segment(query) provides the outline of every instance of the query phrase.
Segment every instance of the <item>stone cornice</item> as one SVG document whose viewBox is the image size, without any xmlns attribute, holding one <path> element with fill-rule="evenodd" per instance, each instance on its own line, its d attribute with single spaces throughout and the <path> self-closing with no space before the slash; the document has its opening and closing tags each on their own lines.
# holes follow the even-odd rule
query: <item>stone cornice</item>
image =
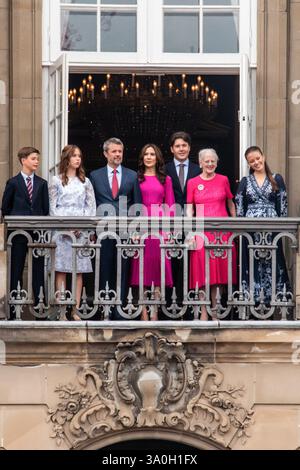
<svg viewBox="0 0 300 470">
<path fill-rule="evenodd" d="M 111 323 L 101 324 L 92 322 L 75 324 L 61 322 L 57 323 L 38 323 L 24 322 L 20 323 L 6 322 L 0 322 L 0 340 L 4 342 L 6 351 L 6 364 L 24 366 L 46 364 L 90 364 L 101 363 L 111 358 L 117 345 L 121 342 L 134 341 L 138 336 L 142 336 L 149 332 L 165 337 L 170 341 L 180 341 L 185 345 L 190 357 L 209 364 L 220 363 L 293 363 L 298 350 L 296 346 L 300 344 L 300 322 L 283 323 L 277 322 L 248 322 L 246 326 L 242 327 L 240 322 L 211 322 L 207 324 L 176 322 L 166 322 L 152 323 L 142 328 L 140 322 L 122 323 Z"/>
</svg>

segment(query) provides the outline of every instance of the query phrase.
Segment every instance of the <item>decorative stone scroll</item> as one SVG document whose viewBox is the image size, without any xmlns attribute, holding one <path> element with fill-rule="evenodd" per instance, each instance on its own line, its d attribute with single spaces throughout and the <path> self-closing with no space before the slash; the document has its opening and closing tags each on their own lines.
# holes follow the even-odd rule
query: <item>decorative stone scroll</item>
<svg viewBox="0 0 300 470">
<path fill-rule="evenodd" d="M 59 399 L 57 406 L 49 411 L 48 419 L 54 429 L 50 437 L 56 440 L 58 447 L 64 442 L 74 448 L 81 446 L 87 441 L 106 437 L 120 431 L 150 429 L 177 430 L 191 436 L 209 439 L 215 443 L 224 446 L 235 437 L 245 442 L 250 435 L 248 430 L 253 422 L 253 411 L 245 408 L 238 400 L 244 393 L 244 386 L 225 386 L 223 373 L 214 366 L 205 366 L 187 357 L 182 342 L 171 342 L 165 338 L 149 333 L 143 337 L 127 343 L 120 343 L 117 347 L 115 358 L 105 363 L 103 367 L 82 368 L 78 372 L 76 382 L 68 385 L 58 385 L 56 389 Z"/>
</svg>

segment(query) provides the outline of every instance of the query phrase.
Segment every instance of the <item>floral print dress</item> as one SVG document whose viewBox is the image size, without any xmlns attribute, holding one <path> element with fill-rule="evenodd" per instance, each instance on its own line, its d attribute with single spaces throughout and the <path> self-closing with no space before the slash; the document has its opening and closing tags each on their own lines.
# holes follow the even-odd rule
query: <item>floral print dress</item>
<svg viewBox="0 0 300 470">
<path fill-rule="evenodd" d="M 239 217 L 268 218 L 287 217 L 288 213 L 287 193 L 284 181 L 281 175 L 273 175 L 278 185 L 278 190 L 274 192 L 268 176 L 260 188 L 253 173 L 249 177 L 244 177 L 240 183 L 236 197 L 237 215 Z M 272 259 L 268 256 L 265 258 L 254 259 L 254 299 L 257 304 L 260 300 L 262 290 L 263 291 L 266 303 L 270 303 L 272 296 Z M 285 285 L 289 291 L 290 285 L 281 241 L 279 241 L 276 259 L 276 294 L 283 291 Z M 242 277 L 243 289 L 249 292 L 249 266 L 248 243 L 244 238 L 243 245 L 242 268 Z M 253 234 L 255 244 L 261 244 L 261 233 L 258 232 Z M 267 243 L 271 243 L 277 234 L 273 233 L 268 237 Z"/>
<path fill-rule="evenodd" d="M 63 186 L 61 177 L 54 176 L 49 187 L 50 209 L 50 215 L 58 217 L 89 217 L 96 216 L 96 202 L 93 187 L 88 177 L 83 184 L 78 177 L 69 178 L 68 185 Z M 55 234 L 57 246 L 55 256 L 55 271 L 59 272 L 68 273 L 72 273 L 72 241 L 70 237 L 66 235 L 56 236 Z M 87 273 L 92 272 L 92 265 L 90 259 L 79 254 L 78 252 L 76 260 L 76 273 Z M 81 234 L 77 240 L 78 244 L 83 243 L 85 235 Z"/>
</svg>

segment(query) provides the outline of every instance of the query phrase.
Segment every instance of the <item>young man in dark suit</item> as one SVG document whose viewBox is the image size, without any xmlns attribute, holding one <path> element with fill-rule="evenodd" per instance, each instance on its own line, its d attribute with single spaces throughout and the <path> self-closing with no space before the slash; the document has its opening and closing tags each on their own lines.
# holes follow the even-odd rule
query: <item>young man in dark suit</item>
<svg viewBox="0 0 300 470">
<path fill-rule="evenodd" d="M 180 213 L 177 213 L 177 216 L 185 216 L 185 206 L 187 203 L 187 184 L 188 180 L 200 175 L 201 171 L 199 165 L 192 163 L 189 159 L 191 148 L 191 136 L 185 132 L 175 132 L 170 139 L 170 150 L 174 157 L 173 160 L 166 165 L 167 174 L 172 178 L 174 194 L 176 203 L 180 209 Z M 173 279 L 177 294 L 178 302 L 181 303 L 183 298 L 183 260 L 173 259 L 172 264 Z M 190 314 L 187 314 L 187 318 L 191 319 Z"/>
<path fill-rule="evenodd" d="M 47 181 L 37 176 L 35 173 L 38 169 L 40 152 L 36 149 L 32 147 L 24 147 L 18 153 L 18 158 L 22 167 L 21 172 L 7 182 L 2 201 L 2 216 L 47 216 L 49 213 L 49 198 Z M 16 290 L 19 282 L 22 287 L 22 280 L 27 250 L 27 238 L 22 235 L 18 235 L 13 238 L 11 254 L 11 268 L 10 291 Z M 39 298 L 40 286 L 44 287 L 44 257 L 33 258 L 33 266 L 32 281 L 35 304 L 39 303 Z M 30 233 L 31 237 L 34 234 Z M 10 315 L 13 316 L 13 311 Z"/>
<path fill-rule="evenodd" d="M 90 178 L 95 193 L 97 209 L 97 215 L 103 217 L 106 215 L 127 217 L 131 206 L 135 204 L 141 204 L 142 202 L 140 190 L 136 172 L 122 166 L 124 147 L 122 141 L 116 138 L 112 138 L 105 142 L 103 147 L 104 155 L 107 161 L 106 166 L 91 173 Z M 102 242 L 100 272 L 100 290 L 104 290 L 108 281 L 110 289 L 116 290 L 117 262 L 117 252 L 115 240 L 107 239 Z M 130 265 L 129 261 L 122 259 L 121 299 L 125 305 L 126 297 L 128 290 L 128 277 Z M 122 320 L 123 318 L 115 310 L 110 317 L 115 320 Z"/>
</svg>

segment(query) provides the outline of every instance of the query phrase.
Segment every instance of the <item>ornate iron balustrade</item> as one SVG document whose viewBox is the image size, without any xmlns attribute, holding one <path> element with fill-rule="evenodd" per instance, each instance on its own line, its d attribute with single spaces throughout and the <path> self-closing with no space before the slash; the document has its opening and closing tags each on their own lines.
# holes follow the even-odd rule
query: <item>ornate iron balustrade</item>
<svg viewBox="0 0 300 470">
<path fill-rule="evenodd" d="M 64 320 L 69 309 L 76 307 L 76 255 L 93 259 L 94 276 L 89 276 L 84 285 L 80 308 L 75 310 L 82 320 L 90 320 L 96 317 L 108 322 L 112 310 L 116 310 L 121 318 L 128 321 L 139 319 L 144 305 L 152 317 L 154 310 L 159 309 L 163 317 L 170 320 L 185 319 L 187 311 L 192 312 L 193 321 L 199 320 L 202 306 L 205 306 L 210 319 L 225 320 L 232 319 L 244 321 L 251 319 L 265 320 L 269 319 L 294 320 L 300 317 L 296 307 L 296 299 L 300 281 L 297 277 L 298 238 L 300 219 L 207 219 L 203 220 L 186 218 L 127 218 L 72 218 L 6 217 L 5 222 L 7 234 L 7 250 L 8 268 L 6 312 L 8 319 L 11 315 L 17 320 L 23 320 L 25 308 L 35 319 Z M 144 246 L 149 233 L 160 239 L 161 259 L 161 287 L 159 299 L 154 286 L 144 292 Z M 54 267 L 56 239 L 59 234 L 70 237 L 72 241 L 72 271 L 70 287 L 62 286 L 58 292 L 55 288 L 55 274 Z M 21 281 L 15 291 L 10 290 L 11 252 L 13 238 L 19 235 L 25 236 L 28 241 L 28 264 L 26 288 L 21 287 Z M 189 253 L 191 246 L 190 239 L 196 234 L 202 238 L 205 246 L 205 257 L 206 285 L 189 289 Z M 108 237 L 116 240 L 117 260 L 116 290 L 107 283 L 105 289 L 100 290 L 100 269 L 102 242 Z M 209 276 L 210 258 L 221 257 L 228 259 L 228 283 L 225 294 L 222 295 L 218 288 L 216 298 L 212 304 Z M 181 259 L 183 264 L 183 300 L 179 303 L 175 287 L 171 293 L 166 290 L 165 258 L 174 259 Z M 122 259 L 130 260 L 139 257 L 139 287 L 136 292 L 129 285 L 126 302 L 121 296 Z M 261 260 L 269 260 L 271 268 L 271 298 L 266 300 L 265 291 L 261 290 L 258 302 L 254 297 L 255 286 L 254 275 L 255 264 Z M 276 290 L 276 276 L 278 248 L 282 240 L 286 246 L 286 255 L 289 262 L 289 271 L 292 288 L 285 284 L 280 291 Z M 38 305 L 34 305 L 32 285 L 32 270 L 33 258 L 44 257 L 44 291 L 41 287 Z M 234 245 L 239 248 L 238 285 L 232 285 L 232 254 Z M 249 259 L 249 283 L 246 287 L 242 276 L 241 262 L 244 255 Z M 206 235 L 207 231 L 215 234 L 215 242 L 210 244 Z M 74 231 L 80 231 L 85 235 L 80 240 L 75 236 Z M 224 243 L 223 234 L 231 232 L 230 238 Z M 190 235 L 185 239 L 181 238 L 183 233 Z M 247 240 L 247 248 L 242 240 Z"/>
</svg>

